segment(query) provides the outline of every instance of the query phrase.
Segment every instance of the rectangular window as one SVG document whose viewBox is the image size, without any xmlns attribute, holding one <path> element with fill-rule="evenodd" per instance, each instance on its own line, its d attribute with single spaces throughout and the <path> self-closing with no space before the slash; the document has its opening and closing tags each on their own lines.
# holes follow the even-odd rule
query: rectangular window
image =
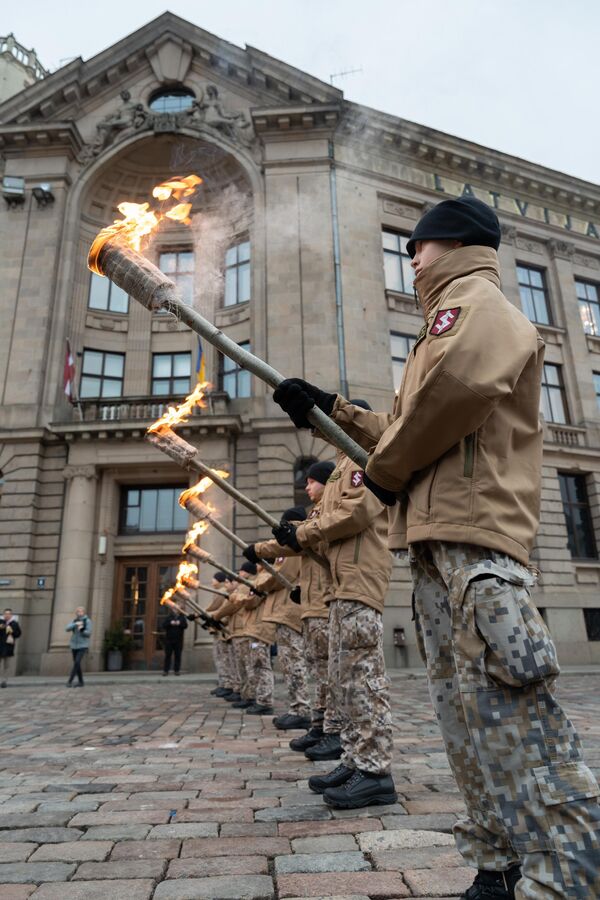
<svg viewBox="0 0 600 900">
<path fill-rule="evenodd" d="M 386 290 L 407 293 L 412 292 L 414 277 L 414 273 L 411 267 L 411 259 L 406 248 L 408 237 L 387 229 L 382 229 L 382 239 L 384 262 L 385 286 Z"/>
<path fill-rule="evenodd" d="M 193 306 L 194 294 L 194 255 L 193 250 L 164 251 L 159 253 L 159 269 L 170 278 L 178 287 L 184 302 L 189 306 Z"/>
<path fill-rule="evenodd" d="M 100 276 L 96 273 L 91 273 L 90 285 L 88 301 L 88 308 L 123 314 L 128 314 L 128 295 L 122 289 L 105 277 Z"/>
<path fill-rule="evenodd" d="M 390 336 L 394 391 L 399 389 L 402 377 L 404 367 L 412 346 L 415 340 L 415 336 L 391 331 Z"/>
<path fill-rule="evenodd" d="M 190 391 L 191 357 L 190 352 L 180 353 L 155 353 L 152 357 L 152 395 L 167 396 L 187 395 Z"/>
<path fill-rule="evenodd" d="M 586 485 L 586 477 L 582 475 L 575 475 L 568 473 L 558 473 L 562 501 L 568 536 L 568 548 L 573 558 L 580 559 L 596 559 L 598 555 L 594 535 Z"/>
<path fill-rule="evenodd" d="M 583 610 L 587 636 L 589 641 L 600 641 L 600 609 L 596 608 L 586 608 Z"/>
<path fill-rule="evenodd" d="M 597 284 L 575 280 L 575 285 L 584 332 L 591 335 L 600 336 L 600 298 Z"/>
<path fill-rule="evenodd" d="M 600 373 L 594 371 L 593 375 L 593 379 L 596 397 L 598 407 L 600 410 Z"/>
<path fill-rule="evenodd" d="M 518 281 L 522 307 L 524 313 L 531 322 L 549 325 L 551 320 L 548 296 L 544 270 L 539 269 L 519 264 L 517 268 Z"/>
<path fill-rule="evenodd" d="M 562 366 L 546 363 L 543 368 L 543 374 L 541 394 L 541 411 L 546 421 L 559 424 L 567 424 L 569 420 L 565 391 L 562 376 Z"/>
<path fill-rule="evenodd" d="M 178 499 L 181 492 L 187 488 L 187 483 L 169 487 L 122 487 L 121 495 L 120 534 L 132 534 L 166 532 L 185 532 L 188 526 L 188 512 L 179 506 Z"/>
<path fill-rule="evenodd" d="M 104 352 L 90 349 L 84 349 L 83 354 L 82 368 L 80 386 L 80 399 L 97 398 L 116 398 L 123 396 L 123 383 L 125 359 L 125 354 Z"/>
<path fill-rule="evenodd" d="M 229 394 L 229 398 L 246 398 L 251 396 L 251 376 L 249 372 L 237 366 L 236 363 L 227 357 L 221 356 L 220 361 L 221 368 L 220 375 L 221 389 Z M 240 347 L 250 352 L 250 341 L 239 342 Z"/>
<path fill-rule="evenodd" d="M 250 269 L 250 241 L 243 241 L 228 248 L 225 257 L 225 281 L 224 306 L 230 306 L 249 301 L 251 296 Z"/>
</svg>

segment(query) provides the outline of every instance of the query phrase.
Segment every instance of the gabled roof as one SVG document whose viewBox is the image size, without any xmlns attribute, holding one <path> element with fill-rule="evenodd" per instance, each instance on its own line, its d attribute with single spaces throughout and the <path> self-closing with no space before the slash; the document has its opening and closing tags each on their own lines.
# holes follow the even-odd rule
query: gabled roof
<svg viewBox="0 0 600 900">
<path fill-rule="evenodd" d="M 271 95 L 274 103 L 297 102 L 306 104 L 340 102 L 343 96 L 340 90 L 251 46 L 241 48 L 216 36 L 169 12 L 165 13 L 87 61 L 78 58 L 0 104 L 0 123 L 25 123 L 63 120 L 69 118 L 70 108 L 101 91 L 112 84 L 117 83 L 148 64 L 148 52 L 168 39 L 186 46 L 206 67 L 215 71 L 221 81 L 230 81 L 232 85 L 254 88 L 261 93 L 261 106 Z"/>
</svg>

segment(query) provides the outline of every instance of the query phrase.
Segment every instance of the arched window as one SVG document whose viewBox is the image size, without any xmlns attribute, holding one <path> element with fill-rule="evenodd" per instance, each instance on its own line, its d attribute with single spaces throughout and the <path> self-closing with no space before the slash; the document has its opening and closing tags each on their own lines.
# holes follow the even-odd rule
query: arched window
<svg viewBox="0 0 600 900">
<path fill-rule="evenodd" d="M 299 457 L 294 464 L 294 505 L 307 506 L 310 502 L 305 492 L 306 474 L 309 468 L 313 463 L 317 462 L 317 458 L 313 456 L 307 457 Z"/>
<path fill-rule="evenodd" d="M 177 113 L 190 109 L 196 96 L 189 88 L 182 87 L 178 88 L 162 89 L 154 93 L 151 98 L 149 104 L 149 108 L 156 113 Z"/>
</svg>

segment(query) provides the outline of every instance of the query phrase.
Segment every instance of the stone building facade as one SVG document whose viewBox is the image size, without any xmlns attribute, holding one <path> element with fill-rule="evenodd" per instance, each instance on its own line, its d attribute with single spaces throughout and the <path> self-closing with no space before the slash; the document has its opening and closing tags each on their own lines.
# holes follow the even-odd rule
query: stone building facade
<svg viewBox="0 0 600 900">
<path fill-rule="evenodd" d="M 152 314 L 86 269 L 87 251 L 97 231 L 117 216 L 120 201 L 149 201 L 155 183 L 194 172 L 204 179 L 194 200 L 192 225 L 161 228 L 144 252 L 177 280 L 185 297 L 227 333 L 285 374 L 295 374 L 389 409 L 402 364 L 423 321 L 413 297 L 404 240 L 428 204 L 470 192 L 496 207 L 504 229 L 500 254 L 504 292 L 536 323 L 546 342 L 544 487 L 541 524 L 534 559 L 542 574 L 535 597 L 558 644 L 563 662 L 600 662 L 600 191 L 599 187 L 351 102 L 338 90 L 251 47 L 239 49 L 168 12 L 89 61 L 75 60 L 0 104 L 1 175 L 22 184 L 22 196 L 0 201 L 1 287 L 0 375 L 0 604 L 18 612 L 23 626 L 18 661 L 20 672 L 62 673 L 68 661 L 65 625 L 77 605 L 84 605 L 95 621 L 89 666 L 103 668 L 102 635 L 111 624 L 123 621 L 135 637 L 130 666 L 157 666 L 158 599 L 173 577 L 186 523 L 175 502 L 188 477 L 142 438 L 148 425 L 195 381 L 197 343 L 194 334 L 166 315 Z M 237 486 L 276 515 L 297 498 L 308 461 L 332 456 L 331 448 L 290 426 L 271 401 L 270 390 L 204 346 L 205 371 L 215 387 L 207 405 L 180 430 L 210 464 L 228 468 Z M 419 665 L 411 621 L 411 594 L 406 558 L 397 558 L 385 614 L 386 650 L 391 665 Z M 267 535 L 269 529 L 243 508 L 213 497 L 226 523 L 248 540 Z M 210 665 L 205 632 L 188 633 L 185 664 L 193 670 Z M 63 391 L 66 340 L 75 356 L 80 403 L 71 406 Z M 209 531 L 203 545 L 226 562 L 234 562 L 232 546 Z"/>
</svg>

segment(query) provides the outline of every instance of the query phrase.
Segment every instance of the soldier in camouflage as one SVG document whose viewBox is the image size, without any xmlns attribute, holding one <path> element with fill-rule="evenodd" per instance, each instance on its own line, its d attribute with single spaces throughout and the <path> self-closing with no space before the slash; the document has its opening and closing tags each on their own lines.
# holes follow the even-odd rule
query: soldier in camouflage
<svg viewBox="0 0 600 900">
<path fill-rule="evenodd" d="M 352 809 L 374 804 L 391 804 L 397 801 L 391 770 L 393 744 L 389 689 L 384 660 L 382 611 L 391 573 L 391 558 L 387 548 L 387 514 L 383 505 L 363 484 L 363 474 L 350 459 L 338 452 L 336 466 L 324 488 L 319 518 L 310 519 L 292 529 L 286 522 L 275 532 L 279 541 L 302 547 L 323 548 L 330 567 L 333 587 L 329 605 L 329 651 L 328 686 L 331 696 L 328 705 L 339 714 L 341 722 L 341 763 L 326 776 L 311 776 L 308 787 L 322 795 L 326 803 L 335 808 Z M 305 751 L 308 757 L 316 760 L 332 757 L 320 755 L 317 745 Z"/>
<path fill-rule="evenodd" d="M 539 521 L 543 432 L 538 417 L 545 345 L 533 325 L 501 293 L 497 251 L 502 233 L 494 211 L 471 196 L 440 202 L 419 221 L 407 246 L 416 274 L 414 284 L 426 321 L 406 363 L 392 415 L 369 413 L 295 378 L 280 386 L 279 401 L 299 427 L 310 427 L 305 413 L 316 403 L 370 453 L 364 482 L 390 509 L 391 547 L 410 547 L 418 644 L 427 663 L 431 696 L 451 764 L 467 808 L 467 816 L 454 827 L 458 850 L 479 872 L 462 900 L 591 900 L 600 896 L 600 811 L 597 782 L 583 760 L 578 734 L 555 698 L 554 683 L 559 671 L 553 641 L 530 596 L 535 577 L 528 563 Z"/>
</svg>

